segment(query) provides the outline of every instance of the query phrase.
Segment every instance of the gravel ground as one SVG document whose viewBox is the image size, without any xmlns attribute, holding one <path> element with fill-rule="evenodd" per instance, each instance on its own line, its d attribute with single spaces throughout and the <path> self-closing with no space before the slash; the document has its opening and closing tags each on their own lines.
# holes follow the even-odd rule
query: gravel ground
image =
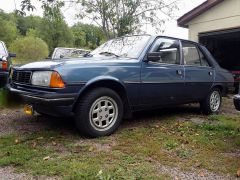
<svg viewBox="0 0 240 180">
<path fill-rule="evenodd" d="M 229 175 L 218 175 L 213 173 L 206 170 L 200 170 L 202 171 L 196 170 L 193 169 L 193 170 L 189 172 L 184 172 L 177 168 L 173 168 L 161 165 L 160 163 L 157 167 L 157 169 L 159 173 L 166 174 L 170 175 L 172 179 L 177 180 L 237 180 L 237 178 L 234 178 Z"/>
<path fill-rule="evenodd" d="M 3 180 L 58 180 L 58 178 L 54 177 L 48 177 L 44 176 L 34 177 L 30 175 L 23 173 L 16 173 L 14 172 L 14 168 L 12 167 L 3 167 L 5 168 L 0 168 L 0 179 Z"/>
<path fill-rule="evenodd" d="M 59 129 L 61 134 L 61 131 L 66 131 L 66 133 L 70 133 L 73 131 L 77 132 L 76 131 L 72 118 L 65 119 L 57 118 L 51 118 L 38 115 L 33 116 L 29 116 L 24 114 L 22 108 L 6 109 L 6 108 L 0 110 L 0 136 L 2 136 L 10 134 L 29 133 L 39 131 L 46 129 Z"/>
</svg>

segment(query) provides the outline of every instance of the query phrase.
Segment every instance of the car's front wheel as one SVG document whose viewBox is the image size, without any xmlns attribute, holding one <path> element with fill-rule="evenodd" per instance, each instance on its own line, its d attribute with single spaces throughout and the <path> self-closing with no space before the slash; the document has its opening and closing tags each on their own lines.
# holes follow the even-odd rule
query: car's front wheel
<svg viewBox="0 0 240 180">
<path fill-rule="evenodd" d="M 222 101 L 222 96 L 221 91 L 217 88 L 213 88 L 205 99 L 200 103 L 202 111 L 203 111 L 203 113 L 208 115 L 210 114 L 214 114 L 218 113 L 221 107 Z"/>
<path fill-rule="evenodd" d="M 114 91 L 108 88 L 97 88 L 92 90 L 86 94 L 84 96 L 77 105 L 75 115 L 75 119 L 76 125 L 80 132 L 81 133 L 89 137 L 97 137 L 109 135 L 116 131 L 119 126 L 122 119 L 123 113 L 123 104 L 121 99 L 118 94 Z"/>
</svg>

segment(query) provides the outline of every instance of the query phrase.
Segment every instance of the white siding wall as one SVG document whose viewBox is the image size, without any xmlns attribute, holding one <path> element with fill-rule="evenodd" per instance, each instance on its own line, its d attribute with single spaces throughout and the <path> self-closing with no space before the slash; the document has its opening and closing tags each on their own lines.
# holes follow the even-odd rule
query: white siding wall
<svg viewBox="0 0 240 180">
<path fill-rule="evenodd" d="M 240 0 L 225 0 L 225 1 L 217 5 L 201 15 L 197 17 L 188 23 L 189 29 L 189 39 L 191 40 L 198 41 L 198 35 L 199 33 L 208 32 L 227 29 L 236 28 L 240 28 Z"/>
</svg>

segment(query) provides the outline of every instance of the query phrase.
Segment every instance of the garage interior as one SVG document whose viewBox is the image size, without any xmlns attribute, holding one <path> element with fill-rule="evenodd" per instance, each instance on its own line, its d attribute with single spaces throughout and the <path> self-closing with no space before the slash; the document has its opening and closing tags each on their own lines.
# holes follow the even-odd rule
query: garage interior
<svg viewBox="0 0 240 180">
<path fill-rule="evenodd" d="M 240 27 L 239 29 L 235 29 L 220 31 L 205 33 L 200 33 L 199 36 L 199 42 L 207 47 L 214 57 L 218 62 L 220 66 L 230 71 L 234 74 L 235 82 L 240 82 Z M 235 90 L 238 91 L 239 83 L 235 83 Z"/>
</svg>

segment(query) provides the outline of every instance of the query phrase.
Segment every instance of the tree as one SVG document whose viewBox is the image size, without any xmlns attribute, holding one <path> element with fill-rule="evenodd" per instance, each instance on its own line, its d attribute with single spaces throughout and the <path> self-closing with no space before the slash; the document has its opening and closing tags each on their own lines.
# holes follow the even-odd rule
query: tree
<svg viewBox="0 0 240 180">
<path fill-rule="evenodd" d="M 49 49 L 51 53 L 53 51 L 55 47 L 63 46 L 72 47 L 73 45 L 73 35 L 70 29 L 64 20 L 63 16 L 61 12 L 60 8 L 64 6 L 64 3 L 59 1 L 42 0 L 43 5 L 42 6 L 44 13 L 42 24 L 39 29 L 41 33 L 41 38 L 46 41 L 49 46 Z"/>
<path fill-rule="evenodd" d="M 75 24 L 71 29 L 74 35 L 74 45 L 77 47 L 88 47 L 91 49 L 93 49 L 100 45 L 103 41 L 104 43 L 106 39 L 102 30 L 102 29 L 96 26 L 87 24 L 77 23 L 79 24 Z"/>
<path fill-rule="evenodd" d="M 94 22 L 101 27 L 105 35 L 108 39 L 112 37 L 120 36 L 136 32 L 140 32 L 142 27 L 145 25 L 150 25 L 155 28 L 156 32 L 164 31 L 162 27 L 167 19 L 174 17 L 174 13 L 177 9 L 177 0 L 75 0 L 70 0 L 71 2 L 80 4 L 80 10 L 78 16 L 81 18 L 87 18 Z M 34 8 L 31 3 L 31 0 L 22 0 L 22 10 L 28 9 L 33 10 Z M 54 2 L 57 0 L 44 0 L 49 2 Z M 63 3 L 63 0 L 58 0 L 59 3 Z M 43 0 L 38 0 L 42 2 Z"/>
<path fill-rule="evenodd" d="M 49 54 L 48 47 L 46 43 L 41 39 L 36 37 L 30 36 L 26 37 L 23 37 L 19 38 L 12 42 L 9 48 L 11 52 L 15 52 L 17 54 L 17 58 L 13 60 L 15 61 L 14 62 L 19 64 L 26 63 L 39 60 L 46 58 Z"/>
<path fill-rule="evenodd" d="M 107 38 L 119 36 L 132 33 L 136 31 L 140 31 L 142 26 L 146 24 L 152 25 L 157 31 L 161 31 L 162 26 L 165 22 L 167 18 L 173 17 L 174 10 L 178 9 L 177 8 L 177 0 L 79 0 L 81 7 L 79 17 L 84 18 L 89 18 L 100 26 L 101 26 Z"/>
<path fill-rule="evenodd" d="M 7 45 L 7 46 L 10 45 L 11 42 L 17 38 L 18 33 L 17 29 L 15 25 L 15 20 L 12 14 L 7 14 L 2 11 L 0 11 L 0 25 L 1 23 L 0 30 L 0 40 L 4 41 Z"/>
<path fill-rule="evenodd" d="M 25 36 L 26 36 L 26 34 L 29 29 L 33 29 L 38 30 L 40 27 L 42 23 L 42 18 L 38 16 L 24 16 L 16 15 L 16 25 L 18 30 L 20 34 L 20 35 Z"/>
</svg>

